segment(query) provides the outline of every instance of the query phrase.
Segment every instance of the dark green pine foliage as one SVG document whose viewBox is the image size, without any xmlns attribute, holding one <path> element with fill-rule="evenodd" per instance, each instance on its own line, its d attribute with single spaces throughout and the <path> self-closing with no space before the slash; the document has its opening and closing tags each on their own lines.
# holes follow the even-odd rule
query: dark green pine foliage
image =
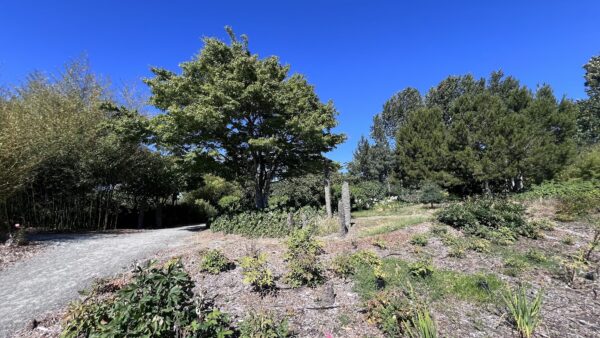
<svg viewBox="0 0 600 338">
<path fill-rule="evenodd" d="M 582 100 L 578 103 L 580 111 L 577 120 L 577 129 L 578 143 L 582 145 L 588 145 L 597 144 L 600 139 L 600 55 L 591 58 L 588 63 L 584 66 L 585 72 L 585 84 L 588 97 L 586 100 Z"/>
<path fill-rule="evenodd" d="M 380 116 L 387 137 L 393 139 L 398 128 L 403 125 L 409 112 L 419 108 L 423 106 L 423 100 L 418 90 L 411 87 L 409 87 L 395 94 L 384 104 L 382 112 Z"/>
<path fill-rule="evenodd" d="M 512 77 L 506 77 L 500 72 L 491 73 L 490 80 L 476 80 L 471 76 L 449 77 L 430 90 L 426 97 L 424 107 L 409 112 L 403 125 L 398 129 L 396 134 L 397 174 L 405 185 L 419 186 L 422 181 L 432 181 L 456 192 L 467 193 L 518 191 L 527 185 L 551 178 L 571 159 L 575 152 L 574 136 L 576 129 L 577 106 L 565 99 L 558 102 L 549 86 L 541 86 L 534 94 Z"/>
</svg>

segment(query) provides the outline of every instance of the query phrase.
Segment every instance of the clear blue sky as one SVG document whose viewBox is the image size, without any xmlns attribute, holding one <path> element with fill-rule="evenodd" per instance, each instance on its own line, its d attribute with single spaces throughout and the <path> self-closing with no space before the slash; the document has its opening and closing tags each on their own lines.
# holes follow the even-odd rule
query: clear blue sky
<svg viewBox="0 0 600 338">
<path fill-rule="evenodd" d="M 249 35 L 251 50 L 263 56 L 277 55 L 295 71 L 305 74 L 323 100 L 332 99 L 340 113 L 338 130 L 348 134 L 348 141 L 328 156 L 343 163 L 350 160 L 360 134 L 368 134 L 372 116 L 380 111 L 386 99 L 404 87 L 413 86 L 424 92 L 447 76 L 470 73 L 478 77 L 488 75 L 492 70 L 501 69 L 533 88 L 540 83 L 550 83 L 559 97 L 584 98 L 582 65 L 593 55 L 600 54 L 600 1 L 494 1 L 433 1 L 235 1 L 123 0 L 53 1 L 5 0 L 0 7 L 0 84 L 17 84 L 32 70 L 56 71 L 67 61 L 86 53 L 95 71 L 109 77 L 115 85 L 136 83 L 143 89 L 140 79 L 149 76 L 149 66 L 160 66 L 176 71 L 178 63 L 189 59 L 200 50 L 202 36 L 227 37 L 222 27 L 230 24 L 237 33 Z"/>
</svg>

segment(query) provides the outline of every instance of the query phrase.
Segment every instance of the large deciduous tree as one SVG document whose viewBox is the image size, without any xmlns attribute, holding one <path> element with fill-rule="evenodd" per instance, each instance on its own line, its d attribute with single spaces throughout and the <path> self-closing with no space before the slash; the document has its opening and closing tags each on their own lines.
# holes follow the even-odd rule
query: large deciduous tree
<svg viewBox="0 0 600 338">
<path fill-rule="evenodd" d="M 227 29 L 231 39 L 230 45 L 216 38 L 204 38 L 204 46 L 197 58 L 181 64 L 181 75 L 164 69 L 153 68 L 154 78 L 146 80 L 152 91 L 151 103 L 166 113 L 155 118 L 157 142 L 162 148 L 184 158 L 189 162 L 209 164 L 209 168 L 217 170 L 220 175 L 243 182 L 253 181 L 256 207 L 260 209 L 267 207 L 270 187 L 273 180 L 294 176 L 313 170 L 323 163 L 322 154 L 332 149 L 343 140 L 344 136 L 331 131 L 337 124 L 336 117 L 337 113 L 331 101 L 323 105 L 312 87 L 301 74 L 289 75 L 289 66 L 281 64 L 278 58 L 273 56 L 262 59 L 251 53 L 245 35 L 238 41 L 231 29 Z"/>
</svg>

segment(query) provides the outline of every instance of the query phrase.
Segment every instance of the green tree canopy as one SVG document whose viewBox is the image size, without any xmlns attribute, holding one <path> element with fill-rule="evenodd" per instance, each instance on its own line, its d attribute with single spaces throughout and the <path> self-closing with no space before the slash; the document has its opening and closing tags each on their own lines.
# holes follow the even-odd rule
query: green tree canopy
<svg viewBox="0 0 600 338">
<path fill-rule="evenodd" d="M 152 92 L 151 103 L 165 112 L 154 120 L 158 144 L 164 149 L 191 161 L 206 164 L 208 168 L 219 170 L 219 175 L 242 182 L 250 180 L 254 183 L 256 208 L 267 207 L 271 182 L 276 179 L 283 179 L 313 170 L 322 164 L 323 153 L 331 150 L 345 138 L 331 130 L 337 125 L 335 108 L 331 102 L 322 104 L 312 87 L 301 74 L 289 75 L 289 66 L 281 64 L 278 58 L 274 56 L 263 58 L 251 53 L 245 35 L 240 42 L 229 28 L 230 45 L 215 38 L 204 38 L 204 46 L 197 58 L 181 64 L 181 74 L 158 68 L 153 68 L 154 78 L 145 80 Z"/>
</svg>

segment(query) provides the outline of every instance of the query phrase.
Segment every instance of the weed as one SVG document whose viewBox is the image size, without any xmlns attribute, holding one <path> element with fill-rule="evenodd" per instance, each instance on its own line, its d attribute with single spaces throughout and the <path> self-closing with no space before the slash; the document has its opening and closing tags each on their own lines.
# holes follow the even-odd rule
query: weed
<svg viewBox="0 0 600 338">
<path fill-rule="evenodd" d="M 414 301 L 407 292 L 399 289 L 384 291 L 378 293 L 366 303 L 367 313 L 367 320 L 381 329 L 382 332 L 388 337 L 400 337 L 403 333 L 403 323 L 409 321 L 413 318 L 415 306 Z"/>
<path fill-rule="evenodd" d="M 530 249 L 526 252 L 525 256 L 528 260 L 534 263 L 538 264 L 542 264 L 548 262 L 548 258 L 542 251 L 534 249 Z"/>
<path fill-rule="evenodd" d="M 373 246 L 377 247 L 383 250 L 387 249 L 387 243 L 382 238 L 378 238 L 372 242 Z"/>
<path fill-rule="evenodd" d="M 417 261 L 410 264 L 409 265 L 409 272 L 414 276 L 423 278 L 431 276 L 434 272 L 434 267 L 432 263 L 431 259 L 422 259 Z"/>
<path fill-rule="evenodd" d="M 514 257 L 510 257 L 506 259 L 505 258 L 504 264 L 505 270 L 505 274 L 510 276 L 515 277 L 524 271 L 528 266 L 528 265 L 525 261 L 520 258 Z"/>
<path fill-rule="evenodd" d="M 482 253 L 486 253 L 490 251 L 491 244 L 490 241 L 482 238 L 470 238 L 467 243 L 468 250 L 469 249 L 478 252 Z"/>
<path fill-rule="evenodd" d="M 411 320 L 403 322 L 404 330 L 404 335 L 413 338 L 435 338 L 438 336 L 437 331 L 437 326 L 430 313 L 428 309 L 418 309 L 415 314 Z"/>
<path fill-rule="evenodd" d="M 567 245 L 573 245 L 575 241 L 573 236 L 569 234 L 569 235 L 564 236 L 561 240 L 561 243 Z"/>
<path fill-rule="evenodd" d="M 444 225 L 439 224 L 435 224 L 431 229 L 431 233 L 436 236 L 441 237 L 446 236 L 448 233 L 448 227 Z"/>
</svg>

